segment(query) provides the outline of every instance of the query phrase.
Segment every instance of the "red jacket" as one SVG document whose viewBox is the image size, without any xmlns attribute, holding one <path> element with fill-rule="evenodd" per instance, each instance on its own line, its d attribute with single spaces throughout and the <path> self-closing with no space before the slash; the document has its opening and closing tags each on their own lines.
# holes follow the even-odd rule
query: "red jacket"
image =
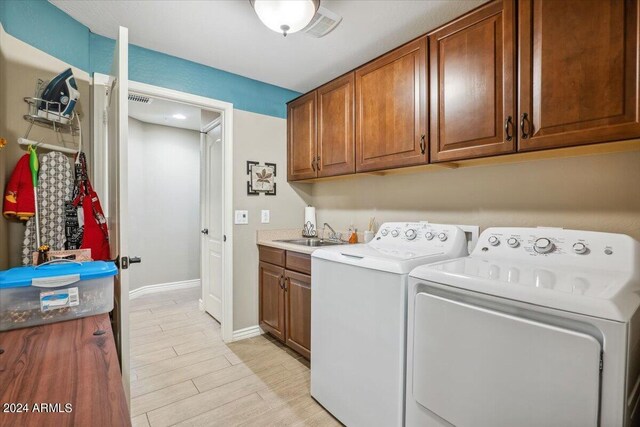
<svg viewBox="0 0 640 427">
<path fill-rule="evenodd" d="M 33 186 L 29 161 L 30 155 L 26 154 L 19 159 L 6 187 L 3 200 L 3 215 L 8 219 L 17 219 L 21 221 L 26 221 L 35 215 L 35 202 Z"/>
</svg>

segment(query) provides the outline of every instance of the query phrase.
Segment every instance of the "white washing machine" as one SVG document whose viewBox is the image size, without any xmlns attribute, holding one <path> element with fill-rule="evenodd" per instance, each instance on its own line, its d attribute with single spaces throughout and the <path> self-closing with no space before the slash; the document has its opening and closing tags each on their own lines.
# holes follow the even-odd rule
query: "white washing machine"
<svg viewBox="0 0 640 427">
<path fill-rule="evenodd" d="M 640 390 L 640 244 L 626 235 L 546 228 L 490 228 L 483 232 L 474 251 L 467 257 L 416 268 L 411 274 L 409 288 L 406 426 L 509 427 L 516 426 L 601 427 L 640 426 L 639 402 Z"/>
<path fill-rule="evenodd" d="M 350 427 L 399 426 L 403 425 L 406 351 L 406 305 L 408 273 L 418 265 L 467 255 L 467 240 L 464 231 L 456 226 L 421 223 L 384 223 L 371 243 L 330 247 L 317 250 L 312 254 L 311 369 L 311 395 L 340 421 Z"/>
</svg>

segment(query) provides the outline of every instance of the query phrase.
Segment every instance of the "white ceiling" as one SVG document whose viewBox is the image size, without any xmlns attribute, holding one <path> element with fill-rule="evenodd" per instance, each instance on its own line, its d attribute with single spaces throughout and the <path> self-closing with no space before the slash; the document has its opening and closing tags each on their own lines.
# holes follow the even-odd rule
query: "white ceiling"
<svg viewBox="0 0 640 427">
<path fill-rule="evenodd" d="M 187 1 L 49 0 L 56 6 L 90 28 L 92 32 L 112 38 L 116 37 L 118 26 L 128 27 L 130 43 L 301 92 L 305 92 L 397 46 L 441 25 L 486 1 L 476 0 L 321 0 L 322 6 L 342 16 L 343 20 L 335 30 L 323 38 L 315 38 L 299 33 L 283 36 L 270 30 L 260 22 L 247 0 Z"/>
<path fill-rule="evenodd" d="M 129 101 L 129 116 L 134 118 L 143 122 L 198 131 L 202 129 L 203 122 L 201 109 L 197 107 L 157 98 L 153 98 L 151 103 L 145 104 L 139 102 Z M 173 114 L 181 114 L 187 117 L 185 120 L 173 118 Z M 213 120 L 210 116 L 207 119 L 208 123 Z M 212 113 L 217 116 L 217 113 Z"/>
</svg>

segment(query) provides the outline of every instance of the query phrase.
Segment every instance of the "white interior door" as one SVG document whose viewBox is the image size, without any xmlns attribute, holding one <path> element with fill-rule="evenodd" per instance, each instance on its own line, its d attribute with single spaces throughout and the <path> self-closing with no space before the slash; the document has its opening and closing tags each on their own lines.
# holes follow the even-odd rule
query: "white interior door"
<svg viewBox="0 0 640 427">
<path fill-rule="evenodd" d="M 594 337 L 580 332 L 420 292 L 415 300 L 413 343 L 413 397 L 419 404 L 457 427 L 507 427 L 516 426 L 577 427 L 598 426 L 601 345 Z"/>
<path fill-rule="evenodd" d="M 222 256 L 224 235 L 223 218 L 223 147 L 221 131 L 222 126 L 218 125 L 204 136 L 202 150 L 202 166 L 201 170 L 203 214 L 202 222 L 201 271 L 203 294 L 203 301 L 205 310 L 222 324 L 222 292 L 223 270 Z"/>
<path fill-rule="evenodd" d="M 120 258 L 119 271 L 115 281 L 114 331 L 121 363 L 122 374 L 125 393 L 129 396 L 129 357 L 129 285 L 128 262 L 123 262 L 123 258 L 128 256 L 127 234 L 128 230 L 128 194 L 127 190 L 128 126 L 128 28 L 120 27 L 114 53 L 111 75 L 112 80 L 107 110 L 108 124 L 107 132 L 108 202 L 108 224 L 110 232 L 110 246 L 112 259 Z"/>
</svg>

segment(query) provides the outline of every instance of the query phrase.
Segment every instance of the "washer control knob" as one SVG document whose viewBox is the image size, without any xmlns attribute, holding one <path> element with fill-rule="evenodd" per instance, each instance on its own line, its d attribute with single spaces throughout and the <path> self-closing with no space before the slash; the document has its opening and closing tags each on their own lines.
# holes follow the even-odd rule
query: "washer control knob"
<svg viewBox="0 0 640 427">
<path fill-rule="evenodd" d="M 388 229 L 384 229 L 382 230 L 381 231 L 381 235 L 383 236 L 387 236 L 389 231 Z"/>
<path fill-rule="evenodd" d="M 405 231 L 405 235 L 408 240 L 413 240 L 417 237 L 417 233 L 415 229 L 409 229 Z"/>
<path fill-rule="evenodd" d="M 432 240 L 434 238 L 434 234 L 432 232 L 428 232 L 425 234 L 425 238 L 428 240 Z"/>
<path fill-rule="evenodd" d="M 391 233 L 392 237 L 397 237 L 399 235 L 399 231 L 397 230 L 393 230 Z"/>
<path fill-rule="evenodd" d="M 512 248 L 517 248 L 520 244 L 517 238 L 512 237 L 507 240 L 507 245 Z"/>
<path fill-rule="evenodd" d="M 573 245 L 573 251 L 577 254 L 583 254 L 587 253 L 588 249 L 586 245 L 585 244 L 581 242 L 578 242 Z"/>
<path fill-rule="evenodd" d="M 538 238 L 534 243 L 534 250 L 539 253 L 544 254 L 548 253 L 554 250 L 554 244 L 547 238 Z"/>
<path fill-rule="evenodd" d="M 488 240 L 489 244 L 493 246 L 498 246 L 500 243 L 500 241 L 498 237 L 496 236 L 490 236 Z"/>
<path fill-rule="evenodd" d="M 443 242 L 447 240 L 448 237 L 446 233 L 442 232 L 438 234 L 438 239 Z"/>
</svg>

